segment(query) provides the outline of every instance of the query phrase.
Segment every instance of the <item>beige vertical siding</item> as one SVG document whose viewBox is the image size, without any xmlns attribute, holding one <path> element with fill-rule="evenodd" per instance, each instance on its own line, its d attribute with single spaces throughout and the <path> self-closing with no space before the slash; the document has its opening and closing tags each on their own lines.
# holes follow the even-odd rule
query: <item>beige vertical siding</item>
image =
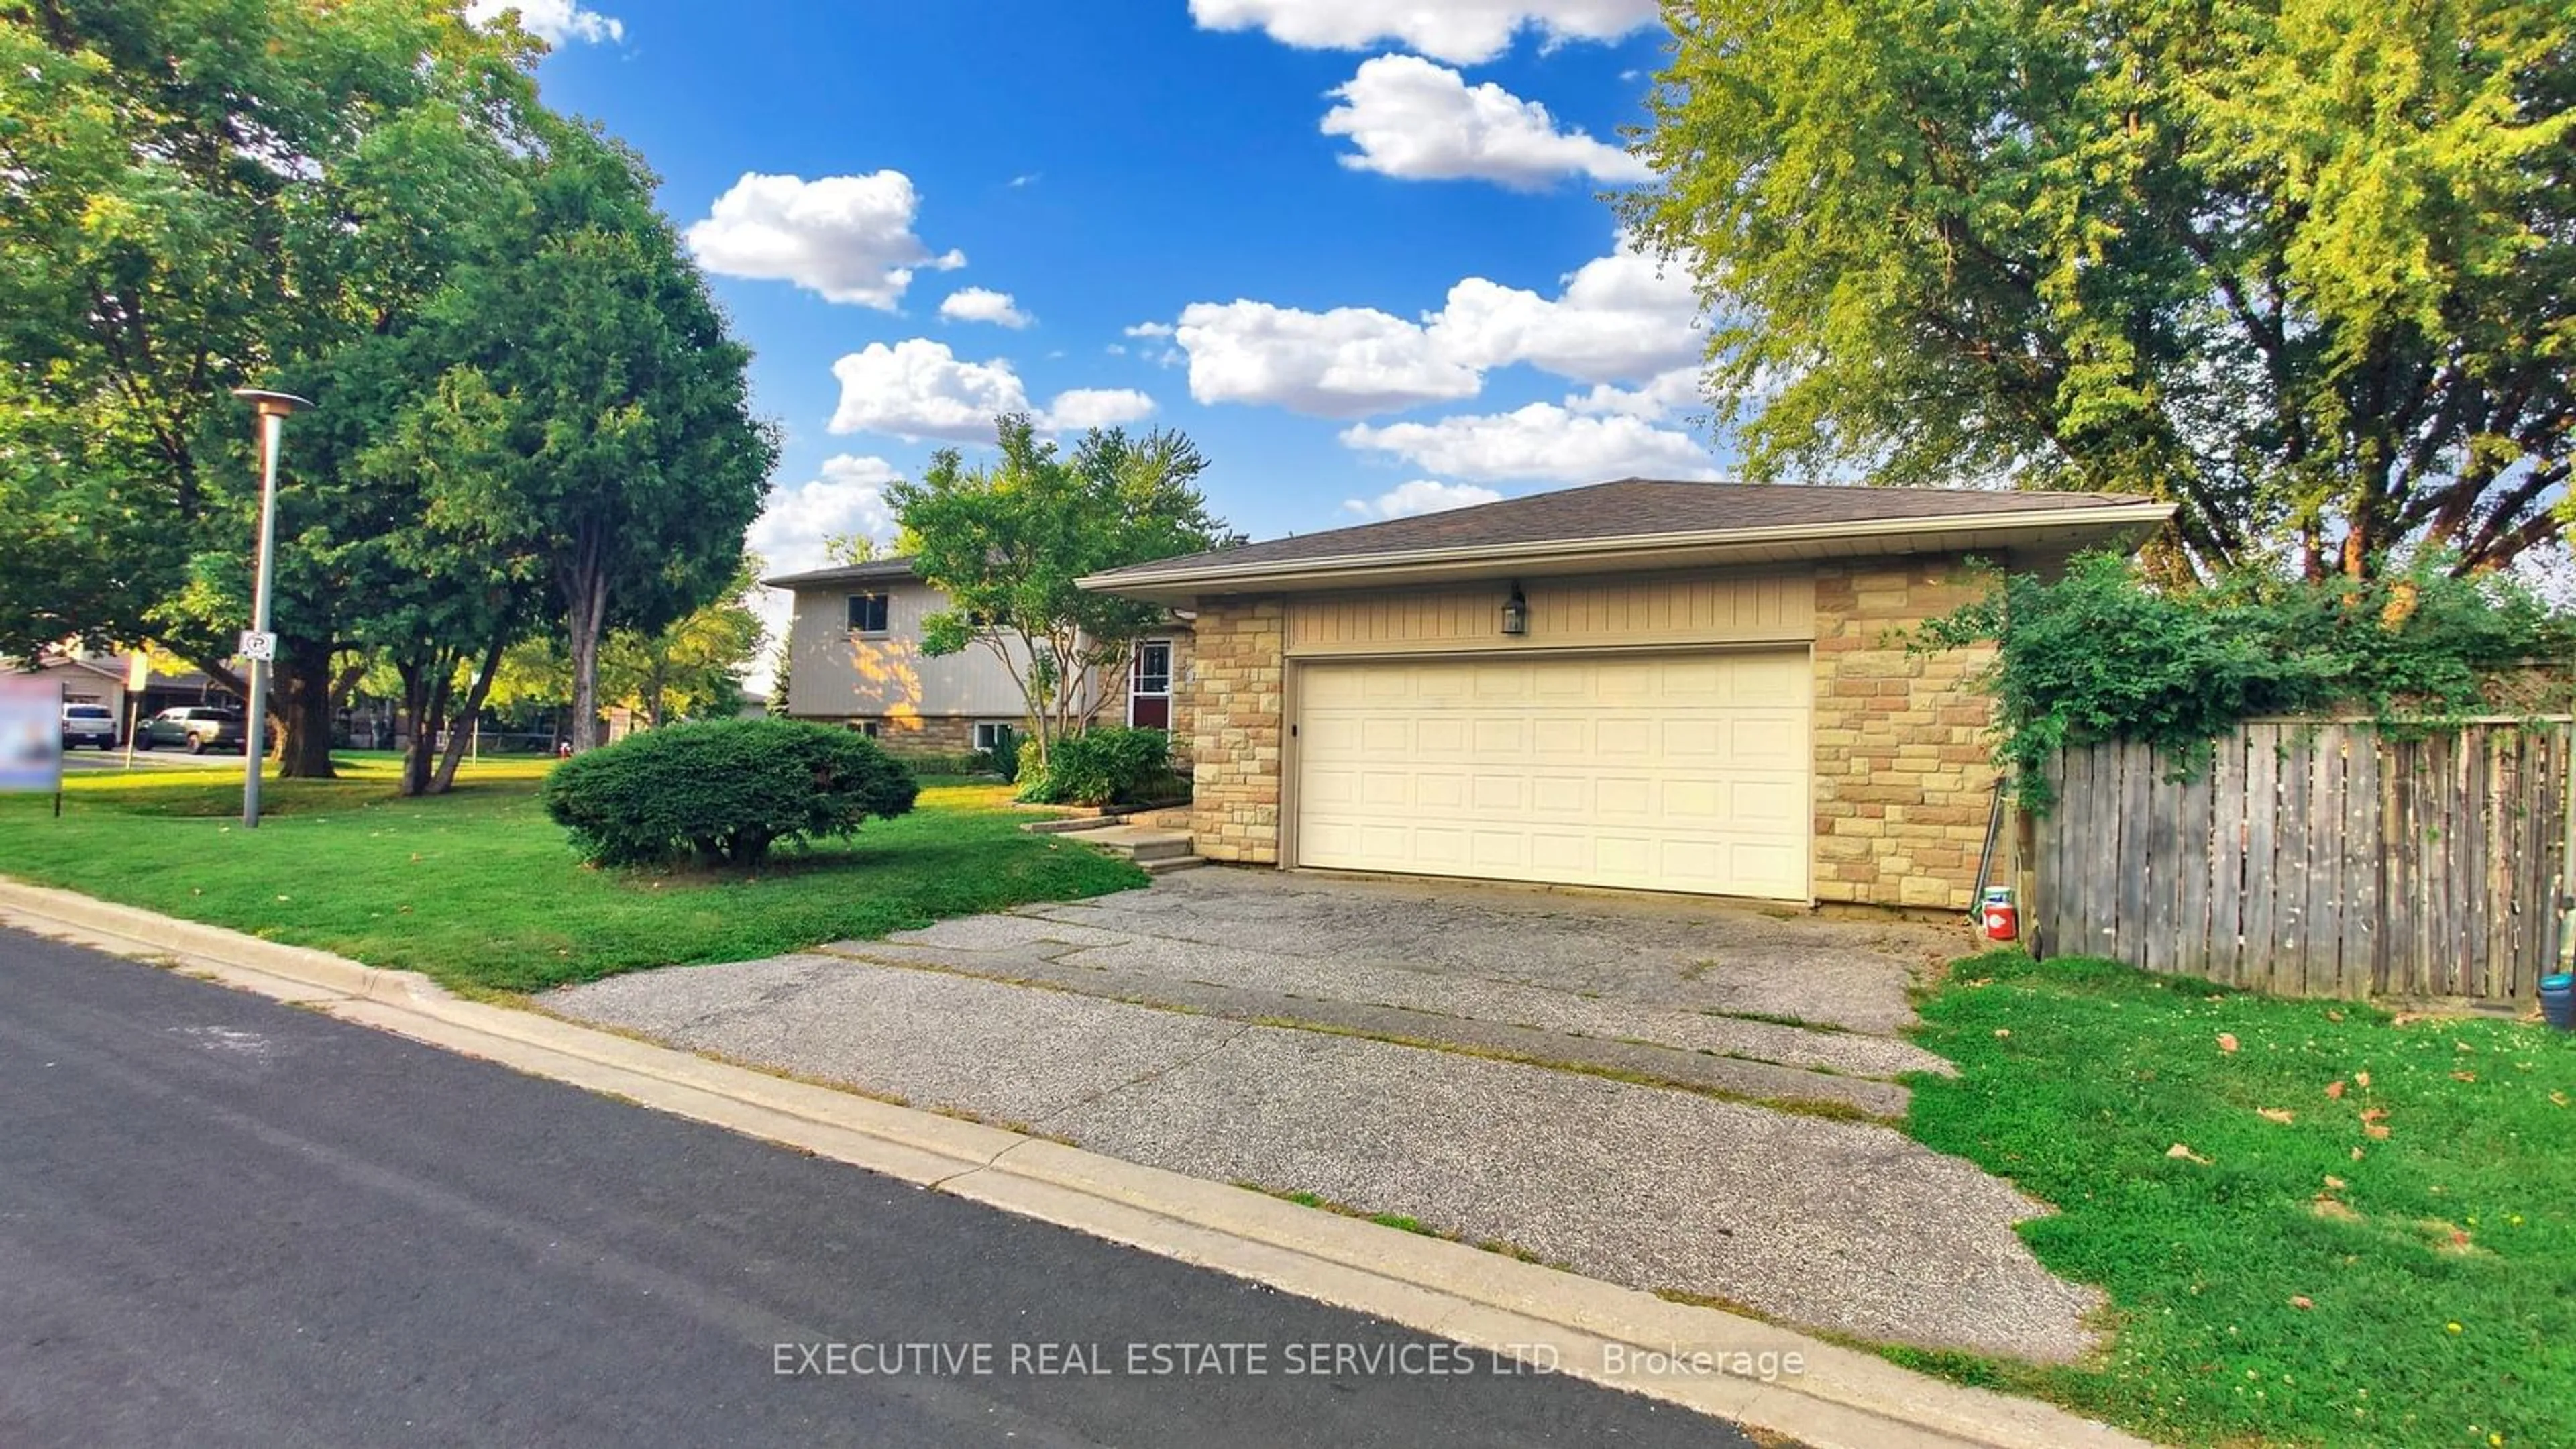
<svg viewBox="0 0 2576 1449">
<path fill-rule="evenodd" d="M 922 619 L 946 607 L 946 596 L 923 583 L 899 581 L 798 590 L 789 631 L 789 712 L 794 716 L 825 719 L 938 720 L 1020 720 L 1027 708 L 1013 672 L 981 642 L 955 655 L 933 658 L 921 650 Z M 846 626 L 848 595 L 864 592 L 888 593 L 888 631 L 883 637 L 854 635 Z M 1123 670 L 1098 682 L 1098 721 L 1124 724 L 1129 676 Z M 1176 685 L 1191 656 L 1191 630 L 1177 626 L 1152 636 L 1173 641 Z M 1015 660 L 1026 656 L 1014 647 Z"/>
<path fill-rule="evenodd" d="M 946 606 L 945 596 L 924 584 L 900 582 L 837 586 L 797 591 L 790 631 L 790 714 L 825 719 L 935 717 L 1014 719 L 1024 715 L 1025 705 L 1011 672 L 981 643 L 948 657 L 929 657 L 921 648 L 922 619 Z M 855 635 L 846 627 L 846 597 L 855 593 L 880 591 L 889 594 L 889 630 L 884 637 Z"/>
<path fill-rule="evenodd" d="M 1650 576 L 1621 579 L 1538 579 L 1522 586 L 1530 613 L 1529 633 L 1517 638 L 1500 633 L 1501 613 L 1510 585 L 1499 582 L 1454 588 L 1320 595 L 1293 599 L 1288 603 L 1287 652 L 1291 657 L 1579 647 L 1637 647 L 1699 643 L 1802 642 L 1814 636 L 1814 592 L 1808 573 L 1791 574 Z"/>
</svg>

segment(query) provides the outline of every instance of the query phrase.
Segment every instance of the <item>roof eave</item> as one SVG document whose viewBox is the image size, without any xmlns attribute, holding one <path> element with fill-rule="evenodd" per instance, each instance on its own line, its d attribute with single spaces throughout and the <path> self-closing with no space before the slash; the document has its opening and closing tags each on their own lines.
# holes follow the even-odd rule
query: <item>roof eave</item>
<svg viewBox="0 0 2576 1449">
<path fill-rule="evenodd" d="M 2175 512 L 2168 502 L 2144 502 L 2109 506 L 1861 521 L 1439 549 L 1250 564 L 1207 563 L 1184 569 L 1125 571 L 1085 576 L 1080 587 L 1147 599 L 1175 602 L 1205 595 L 1379 587 L 1516 574 L 1531 577 L 1614 571 L 1791 563 L 1836 558 L 2042 547 L 2062 551 L 2107 547 L 2134 548 Z"/>
</svg>

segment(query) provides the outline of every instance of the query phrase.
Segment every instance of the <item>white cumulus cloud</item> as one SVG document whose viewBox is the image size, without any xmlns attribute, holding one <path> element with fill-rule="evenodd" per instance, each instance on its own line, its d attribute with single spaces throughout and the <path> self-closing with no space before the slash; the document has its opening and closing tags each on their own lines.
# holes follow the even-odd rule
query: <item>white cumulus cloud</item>
<svg viewBox="0 0 2576 1449">
<path fill-rule="evenodd" d="M 1583 414 L 1555 404 L 1535 403 L 1507 413 L 1454 416 L 1427 423 L 1407 422 L 1378 427 L 1358 424 L 1339 434 L 1346 447 L 1390 453 L 1428 471 L 1479 480 L 1537 480 L 1583 484 L 1626 476 L 1700 478 L 1717 476 L 1709 453 L 1689 435 L 1626 414 Z"/>
<path fill-rule="evenodd" d="M 1555 299 L 1472 276 L 1452 287 L 1443 310 L 1427 321 L 1441 351 L 1472 367 L 1491 368 L 1524 361 L 1554 374 L 1590 383 L 1645 378 L 1699 358 L 1705 347 L 1695 286 L 1681 268 L 1665 268 L 1624 241 L 1610 255 L 1588 262 L 1569 276 Z"/>
<path fill-rule="evenodd" d="M 1569 396 L 1565 405 L 1574 412 L 1589 414 L 1619 413 L 1651 421 L 1664 420 L 1702 400 L 1701 370 L 1696 364 L 1677 367 L 1652 377 L 1636 388 L 1624 388 L 1608 383 L 1597 383 L 1586 393 Z"/>
<path fill-rule="evenodd" d="M 1057 393 L 1044 409 L 1033 408 L 1025 384 L 1005 358 L 979 362 L 959 359 L 947 345 L 924 337 L 891 344 L 873 343 L 836 361 L 832 370 L 840 385 L 840 398 L 828 426 L 832 433 L 879 432 L 912 441 L 937 440 L 969 444 L 993 442 L 996 415 L 1028 411 L 1041 429 L 1071 431 L 1127 424 L 1148 416 L 1156 406 L 1149 395 L 1133 389 L 1076 388 Z"/>
<path fill-rule="evenodd" d="M 836 535 L 861 534 L 884 543 L 892 541 L 897 527 L 884 495 L 885 486 L 901 476 L 892 464 L 880 457 L 843 454 L 829 458 L 819 468 L 819 476 L 793 487 L 777 489 L 748 534 L 748 547 L 762 558 L 770 573 L 796 572 L 825 565 L 825 541 Z"/>
<path fill-rule="evenodd" d="M 1359 149 L 1340 158 L 1344 166 L 1404 179 L 1478 179 L 1527 190 L 1542 189 L 1566 176 L 1580 174 L 1608 183 L 1640 182 L 1653 174 L 1641 160 L 1580 130 L 1561 131 L 1545 107 L 1489 82 L 1470 87 L 1457 71 L 1414 56 L 1385 55 L 1363 62 L 1352 79 L 1329 94 L 1340 102 L 1320 123 L 1324 134 L 1348 137 Z"/>
<path fill-rule="evenodd" d="M 1445 61 L 1462 64 L 1486 61 L 1508 49 L 1522 28 L 1537 29 L 1547 42 L 1613 40 L 1655 23 L 1658 13 L 1657 0 L 1191 0 L 1190 11 L 1199 27 L 1220 30 L 1260 29 L 1279 42 L 1305 48 L 1357 49 L 1390 41 Z"/>
<path fill-rule="evenodd" d="M 1502 495 L 1495 490 L 1472 484 L 1458 484 L 1416 478 L 1371 499 L 1347 499 L 1343 506 L 1346 510 L 1371 519 L 1389 519 L 1419 515 L 1499 501 Z"/>
<path fill-rule="evenodd" d="M 1268 404 L 1318 416 L 1356 418 L 1426 403 L 1474 397 L 1490 370 L 1522 362 L 1563 377 L 1594 384 L 1644 382 L 1697 361 L 1705 346 L 1696 293 L 1686 274 L 1665 271 L 1625 243 L 1568 275 L 1556 297 L 1471 276 L 1451 288 L 1442 308 L 1411 321 L 1376 309 L 1340 308 L 1318 313 L 1250 300 L 1193 304 L 1184 311 L 1175 338 L 1189 359 L 1191 395 L 1199 401 Z"/>
<path fill-rule="evenodd" d="M 1040 425 L 1054 431 L 1079 431 L 1091 428 L 1119 426 L 1141 420 L 1153 411 L 1155 404 L 1149 395 L 1134 389 L 1077 388 L 1058 393 L 1044 412 Z"/>
<path fill-rule="evenodd" d="M 1006 360 L 977 363 L 958 359 L 947 345 L 921 337 L 893 344 L 873 343 L 836 361 L 832 369 L 842 394 L 828 426 L 831 433 L 880 432 L 911 440 L 934 439 L 961 442 L 991 442 L 995 415 L 1028 410 L 1028 400 L 1024 385 Z"/>
<path fill-rule="evenodd" d="M 1482 385 L 1478 371 L 1442 355 L 1422 326 L 1371 308 L 1337 308 L 1320 314 L 1246 299 L 1227 303 L 1195 303 L 1184 310 L 1175 337 L 1188 356 L 1190 389 L 1197 401 L 1267 403 L 1326 417 L 1359 417 L 1428 402 L 1473 397 Z"/>
<path fill-rule="evenodd" d="M 1019 308 L 1011 294 L 978 287 L 967 287 L 954 292 L 942 301 L 938 310 L 939 316 L 946 320 L 983 322 L 1014 329 L 1030 326 L 1034 319 Z"/>
<path fill-rule="evenodd" d="M 745 278 L 789 281 L 834 301 L 894 310 L 919 269 L 949 270 L 966 264 L 961 251 L 934 254 L 913 231 L 919 200 L 910 178 L 890 168 L 867 175 L 828 176 L 809 181 L 797 176 L 748 173 L 714 202 L 709 216 L 689 226 L 686 239 L 702 264 L 715 273 Z"/>
<path fill-rule="evenodd" d="M 467 0 L 462 13 L 469 23 L 484 27 L 508 12 L 517 12 L 521 27 L 554 47 L 572 40 L 587 42 L 615 42 L 623 39 L 623 23 L 610 16 L 580 7 L 574 0 Z"/>
</svg>

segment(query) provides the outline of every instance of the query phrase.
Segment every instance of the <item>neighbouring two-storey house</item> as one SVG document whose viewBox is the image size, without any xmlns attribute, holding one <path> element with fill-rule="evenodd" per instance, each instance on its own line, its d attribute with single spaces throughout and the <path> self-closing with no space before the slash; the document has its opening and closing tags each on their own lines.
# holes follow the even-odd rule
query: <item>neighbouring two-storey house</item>
<svg viewBox="0 0 2576 1449">
<path fill-rule="evenodd" d="M 922 648 L 924 618 L 949 608 L 948 596 L 919 578 L 908 559 L 887 559 L 785 575 L 763 581 L 792 593 L 793 609 L 787 645 L 786 712 L 794 718 L 850 724 L 898 751 L 943 752 L 988 748 L 1007 730 L 1024 732 L 1027 706 L 1016 678 L 1024 657 L 1016 653 L 1010 666 L 980 641 L 957 653 L 933 658 Z M 1095 683 L 1090 717 L 1097 722 L 1173 729 L 1174 684 L 1189 661 L 1190 626 L 1177 615 L 1169 627 L 1141 641 L 1125 669 Z"/>
</svg>

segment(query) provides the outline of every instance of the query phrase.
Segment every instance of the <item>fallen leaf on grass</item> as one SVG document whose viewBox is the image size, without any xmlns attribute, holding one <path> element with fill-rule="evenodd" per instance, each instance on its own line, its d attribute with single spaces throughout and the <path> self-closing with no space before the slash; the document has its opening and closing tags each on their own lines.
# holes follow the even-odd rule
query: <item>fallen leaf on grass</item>
<svg viewBox="0 0 2576 1449">
<path fill-rule="evenodd" d="M 2450 1074 L 2452 1079 L 2465 1083 L 2475 1083 L 2477 1079 L 2476 1073 L 2464 1071 L 2455 1071 Z"/>
<path fill-rule="evenodd" d="M 2322 1195 L 2312 1200 L 2312 1210 L 2317 1216 L 2344 1221 L 2358 1220 L 2360 1216 L 2357 1212 L 2337 1199 Z"/>
<path fill-rule="evenodd" d="M 2273 1108 L 2257 1108 L 2257 1114 L 2268 1120 L 2285 1125 L 2294 1122 L 2294 1115 L 2289 1109 Z"/>
<path fill-rule="evenodd" d="M 2236 1053 L 2239 1049 L 2239 1041 L 2232 1033 L 2221 1032 L 2217 1037 L 2217 1043 L 2220 1050 L 2224 1053 Z"/>
<path fill-rule="evenodd" d="M 2293 1295 L 2289 1300 L 2291 1307 L 2302 1310 L 2310 1310 L 2314 1308 L 2313 1300 L 2305 1295 Z"/>
<path fill-rule="evenodd" d="M 2371 1074 L 2366 1071 L 2355 1073 L 2354 1078 L 2356 1085 L 2365 1090 L 2369 1089 L 2371 1085 Z"/>
<path fill-rule="evenodd" d="M 2348 1185 L 2345 1180 L 2339 1177 L 2329 1174 L 2324 1177 L 2325 1186 L 2331 1191 L 2340 1191 Z"/>
<path fill-rule="evenodd" d="M 2369 1124 L 2364 1127 L 2365 1135 L 2375 1140 L 2385 1140 L 2389 1138 L 2392 1130 L 2383 1124 Z"/>
<path fill-rule="evenodd" d="M 2170 1159 L 2178 1159 L 2187 1160 L 2204 1165 L 2209 1165 L 2212 1160 L 2191 1150 L 2185 1144 L 2177 1143 L 2170 1147 L 2166 1156 Z"/>
<path fill-rule="evenodd" d="M 2388 1109 L 2381 1107 L 2373 1107 L 2363 1110 L 2360 1114 L 2360 1120 L 2366 1123 L 2376 1123 L 2384 1121 L 2389 1115 Z"/>
<path fill-rule="evenodd" d="M 2326 1019 L 2331 1022 L 2340 1023 L 2346 1019 L 2344 1011 L 2334 1009 L 2330 1009 L 2325 1012 Z"/>
<path fill-rule="evenodd" d="M 2549 1099 L 2553 1104 L 2563 1108 L 2569 1106 L 2569 1097 L 2565 1091 L 2551 1091 Z"/>
<path fill-rule="evenodd" d="M 2356 1146 L 2351 1149 L 2350 1154 L 2351 1159 L 2357 1161 L 2365 1159 L 2365 1151 L 2360 1147 Z"/>
<path fill-rule="evenodd" d="M 2009 1028 L 1999 1028 L 1994 1031 L 1994 1036 L 1998 1039 L 2008 1039 L 2012 1034 Z"/>
<path fill-rule="evenodd" d="M 2324 1092 L 2329 1098 L 2339 1100 L 2345 1095 L 2347 1088 L 2346 1083 L 2341 1080 L 2337 1080 L 2327 1085 Z"/>
</svg>

